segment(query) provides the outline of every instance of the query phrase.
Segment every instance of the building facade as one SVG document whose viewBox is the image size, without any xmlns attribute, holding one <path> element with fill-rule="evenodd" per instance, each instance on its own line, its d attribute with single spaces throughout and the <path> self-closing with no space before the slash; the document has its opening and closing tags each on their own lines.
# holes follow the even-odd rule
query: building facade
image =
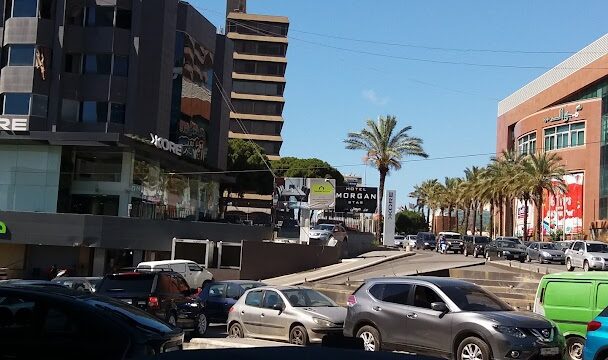
<svg viewBox="0 0 608 360">
<path fill-rule="evenodd" d="M 286 101 L 283 96 L 286 82 L 285 77 L 287 62 L 286 56 L 288 43 L 287 37 L 289 22 L 288 17 L 252 14 L 246 13 L 246 0 L 228 0 L 226 21 L 227 35 L 234 43 L 231 101 L 234 107 L 230 115 L 230 138 L 251 139 L 261 146 L 271 160 L 279 158 L 282 141 L 281 132 L 283 125 L 283 109 Z"/>
<path fill-rule="evenodd" d="M 501 101 L 498 107 L 497 134 L 497 153 L 507 150 L 515 150 L 523 154 L 538 152 L 552 152 L 559 155 L 568 173 L 564 179 L 568 187 L 568 193 L 554 197 L 548 195 L 542 207 L 542 225 L 544 237 L 563 231 L 569 237 L 584 237 L 606 239 L 608 213 L 608 33 Z M 517 201 L 507 212 L 506 232 L 523 235 L 523 204 Z M 531 206 L 528 224 L 529 234 L 533 231 L 536 210 Z"/>
<path fill-rule="evenodd" d="M 55 257 L 89 275 L 95 269 L 106 270 L 128 265 L 146 257 L 145 250 L 166 251 L 173 234 L 179 237 L 180 223 L 174 220 L 197 222 L 216 219 L 219 213 L 219 176 L 207 173 L 225 169 L 230 111 L 218 88 L 231 91 L 232 41 L 218 34 L 215 27 L 188 3 L 176 0 L 3 0 L 1 72 L 0 77 L 0 219 L 8 229 L 0 238 L 0 266 L 18 262 L 24 276 L 34 276 L 49 264 L 44 253 L 54 253 Z M 148 246 L 132 237 L 105 243 L 111 222 L 94 220 L 96 216 L 121 217 L 120 225 L 144 229 L 152 222 L 166 230 L 163 238 L 151 239 Z M 54 223 L 82 224 L 69 239 Z M 31 224 L 37 222 L 49 233 L 41 234 L 22 226 L 22 221 Z M 201 234 L 196 225 L 184 230 L 186 235 Z"/>
</svg>

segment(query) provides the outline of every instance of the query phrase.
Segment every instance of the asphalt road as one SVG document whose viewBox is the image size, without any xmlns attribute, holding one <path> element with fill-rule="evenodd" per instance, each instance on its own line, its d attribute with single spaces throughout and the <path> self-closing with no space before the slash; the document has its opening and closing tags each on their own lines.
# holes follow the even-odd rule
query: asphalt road
<svg viewBox="0 0 608 360">
<path fill-rule="evenodd" d="M 380 264 L 346 274 L 325 279 L 318 282 L 328 284 L 343 284 L 349 282 L 356 282 L 363 281 L 368 278 L 390 276 L 399 276 L 434 273 L 448 270 L 452 268 L 477 265 L 485 263 L 485 259 L 481 258 L 467 257 L 461 254 L 440 254 L 430 250 L 417 251 L 416 255 L 385 262 Z"/>
</svg>

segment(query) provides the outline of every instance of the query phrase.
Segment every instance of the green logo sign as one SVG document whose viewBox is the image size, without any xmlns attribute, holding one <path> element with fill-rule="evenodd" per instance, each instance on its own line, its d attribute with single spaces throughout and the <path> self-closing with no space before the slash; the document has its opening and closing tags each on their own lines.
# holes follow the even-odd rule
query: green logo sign
<svg viewBox="0 0 608 360">
<path fill-rule="evenodd" d="M 4 222 L 0 221 L 0 234 L 6 234 L 7 232 L 7 228 Z"/>
</svg>

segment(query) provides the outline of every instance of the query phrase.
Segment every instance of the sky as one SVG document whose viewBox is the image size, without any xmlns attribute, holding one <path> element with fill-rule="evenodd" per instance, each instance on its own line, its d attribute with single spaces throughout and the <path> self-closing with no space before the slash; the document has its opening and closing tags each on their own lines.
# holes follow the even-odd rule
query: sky
<svg viewBox="0 0 608 360">
<path fill-rule="evenodd" d="M 410 136 L 422 137 L 429 159 L 406 158 L 400 171 L 391 172 L 385 188 L 397 190 L 398 205 L 407 205 L 414 201 L 407 197 L 415 185 L 427 179 L 461 176 L 466 167 L 486 165 L 496 150 L 496 120 L 499 101 L 606 33 L 605 20 L 608 4 L 605 0 L 570 1 L 542 0 L 481 1 L 407 0 L 248 0 L 246 12 L 287 16 L 290 22 L 285 98 L 282 156 L 317 157 L 336 167 L 345 175 L 363 175 L 367 186 L 378 186 L 378 171 L 362 164 L 364 152 L 345 149 L 343 141 L 348 133 L 363 129 L 366 120 L 389 114 L 398 117 L 398 127 L 411 126 Z M 225 0 L 190 0 L 191 4 L 220 29 L 225 27 Z M 488 65 L 476 66 L 461 63 Z"/>
</svg>

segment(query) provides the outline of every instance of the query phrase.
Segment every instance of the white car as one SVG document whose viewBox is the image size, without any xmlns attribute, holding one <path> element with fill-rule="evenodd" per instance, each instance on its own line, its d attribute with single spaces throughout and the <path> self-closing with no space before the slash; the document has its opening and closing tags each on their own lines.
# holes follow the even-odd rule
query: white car
<svg viewBox="0 0 608 360">
<path fill-rule="evenodd" d="M 394 245 L 398 247 L 404 247 L 405 245 L 405 238 L 407 238 L 403 235 L 399 235 L 398 234 L 394 235 Z"/>
<path fill-rule="evenodd" d="M 142 262 L 138 264 L 136 271 L 173 271 L 178 273 L 184 277 L 190 287 L 194 289 L 201 287 L 202 288 L 209 282 L 213 280 L 213 275 L 203 267 L 193 261 L 187 260 L 167 260 L 163 261 L 156 261 Z"/>
<path fill-rule="evenodd" d="M 417 239 L 417 235 L 407 235 L 405 244 L 406 246 L 409 245 L 412 249 L 416 247 Z"/>
</svg>

